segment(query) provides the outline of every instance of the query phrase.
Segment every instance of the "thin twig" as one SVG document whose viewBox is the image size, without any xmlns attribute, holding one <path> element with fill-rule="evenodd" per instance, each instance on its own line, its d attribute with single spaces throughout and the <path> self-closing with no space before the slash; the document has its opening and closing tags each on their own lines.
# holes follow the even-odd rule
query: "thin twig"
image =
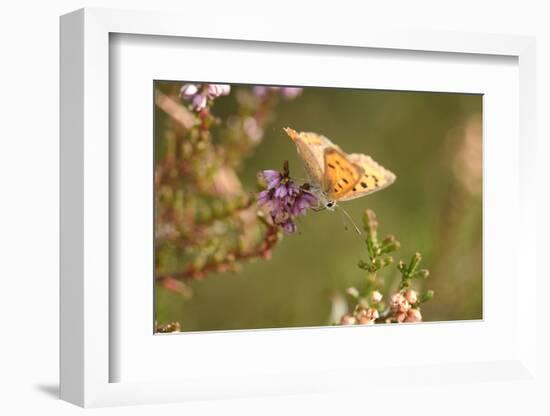
<svg viewBox="0 0 550 416">
<path fill-rule="evenodd" d="M 246 260 L 258 257 L 265 257 L 269 256 L 272 249 L 277 243 L 279 240 L 279 228 L 273 225 L 269 225 L 264 239 L 255 250 L 247 252 L 234 252 L 232 261 L 218 262 L 214 262 L 207 264 L 199 269 L 191 266 L 181 272 L 160 274 L 156 274 L 156 280 L 160 282 L 167 278 L 180 280 L 199 279 L 203 278 L 208 272 L 221 272 L 230 270 L 237 260 Z"/>
<path fill-rule="evenodd" d="M 195 125 L 199 124 L 199 120 L 190 112 L 183 106 L 168 96 L 164 94 L 158 90 L 155 90 L 155 101 L 156 105 L 186 129 L 188 130 L 195 126 Z"/>
</svg>

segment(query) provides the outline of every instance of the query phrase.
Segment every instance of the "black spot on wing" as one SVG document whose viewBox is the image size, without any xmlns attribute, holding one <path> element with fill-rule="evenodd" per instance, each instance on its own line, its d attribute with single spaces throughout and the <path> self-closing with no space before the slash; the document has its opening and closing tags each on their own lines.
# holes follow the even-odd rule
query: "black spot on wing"
<svg viewBox="0 0 550 416">
<path fill-rule="evenodd" d="M 360 182 L 360 184 L 363 188 L 367 188 L 367 184 L 364 182 Z"/>
</svg>

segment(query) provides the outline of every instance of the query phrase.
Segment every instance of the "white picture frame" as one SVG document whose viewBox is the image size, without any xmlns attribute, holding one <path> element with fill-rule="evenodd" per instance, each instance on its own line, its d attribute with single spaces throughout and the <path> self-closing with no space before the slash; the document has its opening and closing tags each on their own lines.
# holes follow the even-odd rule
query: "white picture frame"
<svg viewBox="0 0 550 416">
<path fill-rule="evenodd" d="M 207 27 L 189 20 L 185 26 L 180 25 L 184 17 L 176 14 L 98 9 L 83 9 L 61 17 L 61 352 L 61 398 L 81 406 L 98 406 L 191 400 L 200 398 L 241 397 L 272 394 L 290 394 L 353 389 L 361 369 L 351 369 L 344 362 L 340 368 L 320 369 L 329 377 L 320 377 L 317 372 L 297 373 L 283 363 L 278 374 L 270 373 L 263 378 L 252 379 L 232 373 L 220 374 L 216 381 L 207 375 L 192 374 L 181 380 L 157 379 L 113 382 L 112 366 L 120 358 L 112 348 L 113 331 L 112 312 L 118 309 L 109 278 L 113 265 L 110 255 L 110 227 L 114 226 L 110 213 L 110 172 L 116 170 L 109 152 L 110 34 L 123 34 L 180 38 L 223 39 L 227 41 L 277 42 L 283 50 L 286 44 L 309 45 L 432 52 L 445 54 L 496 55 L 517 58 L 519 93 L 518 109 L 519 133 L 518 185 L 517 201 L 513 201 L 519 222 L 516 272 L 522 269 L 521 284 L 517 287 L 513 319 L 518 323 L 513 339 L 518 344 L 495 360 L 482 359 L 458 362 L 419 363 L 413 367 L 400 367 L 400 373 L 414 373 L 419 383 L 444 382 L 450 380 L 478 382 L 485 380 L 536 380 L 536 323 L 531 317 L 535 306 L 536 267 L 526 243 L 536 241 L 535 195 L 532 180 L 535 164 L 535 42 L 533 38 L 516 36 L 460 33 L 438 33 L 367 29 L 359 37 L 353 32 L 328 33 L 320 27 L 309 26 L 307 31 L 296 27 L 281 31 L 279 26 L 266 23 L 249 29 L 246 35 L 235 32 L 228 21 Z M 378 369 L 371 362 L 367 382 L 382 388 L 389 388 L 397 370 L 386 365 Z M 345 332 L 350 341 L 357 341 L 367 327 Z M 264 337 L 276 343 L 281 334 L 276 331 L 262 331 Z M 313 332 L 294 330 L 295 336 L 312 336 Z M 408 334 L 421 330 L 409 325 Z M 519 276 L 510 274 L 509 278 L 518 283 Z M 169 343 L 172 337 L 162 337 L 162 343 Z M 315 336 L 323 337 L 326 332 L 317 331 Z M 195 337 L 207 337 L 211 334 L 195 334 Z"/>
</svg>

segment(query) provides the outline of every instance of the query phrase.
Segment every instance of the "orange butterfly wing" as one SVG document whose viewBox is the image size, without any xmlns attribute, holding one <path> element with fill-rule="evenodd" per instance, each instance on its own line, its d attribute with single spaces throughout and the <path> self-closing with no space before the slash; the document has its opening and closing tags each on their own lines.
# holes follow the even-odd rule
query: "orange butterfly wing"
<svg viewBox="0 0 550 416">
<path fill-rule="evenodd" d="M 325 173 L 323 187 L 328 198 L 332 200 L 339 200 L 351 191 L 363 175 L 363 169 L 349 161 L 347 155 L 335 148 L 327 148 L 325 151 Z"/>
<path fill-rule="evenodd" d="M 347 201 L 367 195 L 383 189 L 389 186 L 395 181 L 396 177 L 393 173 L 376 162 L 369 156 L 362 154 L 349 154 L 347 157 L 350 162 L 362 170 L 362 174 L 355 186 L 339 199 L 342 201 Z"/>
<path fill-rule="evenodd" d="M 309 178 L 313 185 L 320 187 L 328 199 L 336 201 L 346 201 L 367 195 L 382 189 L 390 185 L 395 181 L 396 177 L 393 173 L 377 163 L 371 157 L 364 154 L 346 154 L 335 144 L 327 138 L 316 133 L 298 132 L 290 128 L 283 129 L 296 145 L 299 155 L 304 163 Z"/>
</svg>

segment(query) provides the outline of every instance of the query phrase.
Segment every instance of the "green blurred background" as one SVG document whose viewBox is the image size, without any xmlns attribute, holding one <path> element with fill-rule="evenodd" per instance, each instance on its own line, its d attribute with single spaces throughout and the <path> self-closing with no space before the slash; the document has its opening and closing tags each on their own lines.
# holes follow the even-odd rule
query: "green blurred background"
<svg viewBox="0 0 550 416">
<path fill-rule="evenodd" d="M 380 224 L 379 235 L 395 234 L 402 243 L 394 258 L 408 261 L 417 250 L 423 254 L 423 266 L 432 272 L 428 280 L 415 283 L 417 289 L 435 289 L 435 297 L 421 308 L 425 321 L 482 319 L 482 257 L 481 138 L 482 96 L 469 94 L 314 88 L 305 88 L 302 95 L 291 101 L 282 101 L 275 110 L 275 118 L 266 128 L 263 141 L 238 173 L 245 187 L 252 192 L 257 189 L 256 173 L 265 169 L 281 169 L 284 160 L 289 160 L 291 175 L 296 179 L 306 177 L 294 145 L 281 129 L 288 126 L 301 131 L 313 131 L 328 137 L 348 153 L 366 153 L 398 176 L 393 186 L 374 194 L 341 204 L 359 225 L 365 208 L 375 209 Z M 181 321 L 184 331 L 309 326 L 328 325 L 333 297 L 350 286 L 358 285 L 365 273 L 357 267 L 358 260 L 367 258 L 363 238 L 346 228 L 339 212 L 310 212 L 298 222 L 299 234 L 285 236 L 274 250 L 272 259 L 245 263 L 242 271 L 235 273 L 212 273 L 202 280 L 188 282 L 193 294 L 190 300 L 157 285 L 155 318 L 159 322 Z M 235 91 L 251 86 L 233 86 L 231 95 L 217 100 L 212 111 L 222 118 L 236 110 Z M 399 275 L 394 267 L 382 272 L 386 279 L 385 296 L 397 286 Z M 163 136 L 157 129 L 156 140 Z M 161 130 L 166 124 L 156 122 Z"/>
</svg>

